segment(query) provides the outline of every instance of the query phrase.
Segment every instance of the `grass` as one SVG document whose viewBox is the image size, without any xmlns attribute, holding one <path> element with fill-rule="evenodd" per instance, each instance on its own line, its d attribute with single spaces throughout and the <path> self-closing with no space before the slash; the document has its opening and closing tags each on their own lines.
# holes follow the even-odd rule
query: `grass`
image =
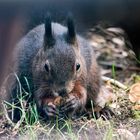
<svg viewBox="0 0 140 140">
<path fill-rule="evenodd" d="M 83 137 L 86 139 L 88 139 L 88 135 L 86 131 L 86 130 L 90 129 L 88 127 L 90 126 L 91 131 L 93 128 L 93 132 L 94 130 L 95 125 L 99 131 L 100 130 L 100 126 L 103 125 L 104 121 L 102 119 L 98 120 L 93 119 L 89 120 L 85 119 L 84 121 L 79 120 L 75 121 L 69 120 L 63 120 L 63 124 L 58 122 L 60 121 L 57 118 L 56 121 L 53 125 L 50 121 L 50 123 L 43 124 L 45 123 L 40 120 L 39 121 L 39 116 L 35 104 L 31 105 L 29 105 L 29 109 L 27 110 L 23 104 L 24 103 L 24 99 L 23 97 L 19 97 L 19 102 L 21 106 L 20 108 L 15 105 L 7 103 L 5 101 L 6 105 L 11 106 L 12 109 L 18 108 L 21 112 L 21 119 L 16 123 L 12 122 L 12 127 L 11 134 L 14 133 L 14 137 L 17 136 L 23 138 L 23 139 L 26 138 L 33 140 L 37 140 L 39 136 L 42 139 L 52 139 L 50 138 L 59 139 L 68 139 L 77 140 L 80 138 L 78 137 Z M 110 132 L 112 132 L 111 127 L 109 127 L 109 132 L 104 136 L 106 137 L 105 140 L 107 140 L 109 136 L 110 138 L 111 140 L 112 135 L 110 135 Z M 91 125 L 93 125 L 93 126 L 91 129 Z M 78 122 L 78 127 L 77 125 Z"/>
<path fill-rule="evenodd" d="M 36 110 L 34 113 L 34 107 L 32 106 L 31 118 L 30 118 L 26 115 L 22 115 L 25 117 L 23 118 L 21 118 L 19 122 L 15 123 L 11 131 L 11 134 L 9 134 L 10 136 L 13 132 L 15 134 L 14 137 L 17 136 L 22 139 L 27 139 L 27 138 L 31 140 L 37 140 L 38 138 L 43 139 L 66 139 L 77 140 L 83 138 L 88 140 L 89 139 L 93 138 L 94 136 L 98 137 L 99 140 L 120 140 L 119 136 L 116 132 L 116 126 L 115 121 L 111 120 L 109 121 L 107 120 L 105 121 L 100 118 L 101 119 L 96 120 L 93 118 L 89 120 L 86 118 L 83 119 L 85 120 L 79 120 L 73 121 L 69 120 L 65 120 L 64 123 L 59 126 L 58 120 L 56 120 L 56 123 L 52 124 L 51 122 L 49 123 L 45 123 L 39 120 Z M 25 109 L 24 109 L 22 113 L 26 114 Z M 32 122 L 31 119 L 32 118 L 33 118 Z"/>
<path fill-rule="evenodd" d="M 116 103 L 119 107 L 118 109 L 114 109 L 116 116 L 110 120 L 105 120 L 105 121 L 101 118 L 97 119 L 96 121 L 94 113 L 92 118 L 88 119 L 85 117 L 72 121 L 73 120 L 59 120 L 58 118 L 54 121 L 44 122 L 40 117 L 38 113 L 36 105 L 34 102 L 30 103 L 27 105 L 26 99 L 28 100 L 27 96 L 31 94 L 31 92 L 30 87 L 27 78 L 25 78 L 29 91 L 29 93 L 25 92 L 20 82 L 19 78 L 15 75 L 16 78 L 18 82 L 20 95 L 19 93 L 18 98 L 18 102 L 20 106 L 16 104 L 5 102 L 4 104 L 5 112 L 5 116 L 3 124 L 6 125 L 10 125 L 10 128 L 4 128 L 5 131 L 3 137 L 5 137 L 34 140 L 41 139 L 55 139 L 62 140 L 60 139 L 68 140 L 66 139 L 75 140 L 83 139 L 87 140 L 90 139 L 94 140 L 94 136 L 98 140 L 123 140 L 123 138 L 118 131 L 119 129 L 123 129 L 131 131 L 135 128 L 138 131 L 133 135 L 136 135 L 140 128 L 140 111 L 135 111 L 137 110 L 132 111 L 128 108 L 133 105 L 132 104 L 128 99 L 127 94 L 126 92 L 121 90 L 116 87 L 112 87 L 115 89 L 114 93 L 117 94 L 118 98 L 114 103 Z M 13 115 L 15 108 L 19 109 L 21 113 L 21 117 L 19 121 L 15 123 L 7 116 L 9 108 L 11 109 Z M 115 80 L 116 78 L 117 72 L 115 71 L 115 67 L 113 64 L 112 69 L 112 75 Z M 91 102 L 92 106 L 92 112 L 94 112 L 93 104 L 92 100 Z M 134 125 L 138 125 L 136 126 L 134 128 Z M 124 96 L 120 96 L 120 94 L 122 95 Z M 8 134 L 7 132 L 8 129 Z"/>
</svg>

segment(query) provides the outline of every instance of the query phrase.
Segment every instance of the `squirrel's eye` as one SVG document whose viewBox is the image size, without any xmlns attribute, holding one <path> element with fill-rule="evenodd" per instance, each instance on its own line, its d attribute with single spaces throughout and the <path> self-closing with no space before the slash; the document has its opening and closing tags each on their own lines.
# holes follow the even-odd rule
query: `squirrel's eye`
<svg viewBox="0 0 140 140">
<path fill-rule="evenodd" d="M 76 70 L 77 72 L 80 68 L 80 64 L 78 62 L 76 65 Z"/>
</svg>

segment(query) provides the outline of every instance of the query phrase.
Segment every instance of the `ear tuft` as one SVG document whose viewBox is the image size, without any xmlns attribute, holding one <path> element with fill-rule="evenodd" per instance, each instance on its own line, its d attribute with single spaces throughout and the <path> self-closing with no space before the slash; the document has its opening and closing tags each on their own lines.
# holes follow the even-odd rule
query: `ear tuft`
<svg viewBox="0 0 140 140">
<path fill-rule="evenodd" d="M 50 13 L 47 13 L 46 17 L 45 18 L 45 28 L 44 41 L 44 49 L 45 51 L 48 47 L 49 48 L 53 46 L 55 42 L 53 37 L 52 28 L 52 21 Z"/>
<path fill-rule="evenodd" d="M 69 13 L 67 19 L 67 23 L 68 31 L 67 36 L 68 34 L 68 40 L 70 43 L 74 43 L 76 40 L 76 35 L 74 23 L 73 17 L 71 13 Z"/>
</svg>

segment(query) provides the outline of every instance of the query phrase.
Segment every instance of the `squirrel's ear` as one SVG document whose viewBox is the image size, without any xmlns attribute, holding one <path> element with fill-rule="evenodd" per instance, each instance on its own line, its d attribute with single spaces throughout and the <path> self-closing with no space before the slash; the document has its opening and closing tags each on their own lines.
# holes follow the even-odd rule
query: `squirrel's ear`
<svg viewBox="0 0 140 140">
<path fill-rule="evenodd" d="M 74 23 L 73 19 L 72 14 L 69 13 L 67 19 L 67 28 L 68 26 L 67 38 L 70 43 L 75 43 L 76 39 L 76 35 Z"/>
<path fill-rule="evenodd" d="M 54 45 L 55 41 L 53 37 L 52 28 L 52 24 L 51 26 L 52 22 L 51 17 L 49 13 L 48 12 L 45 18 L 45 28 L 44 41 L 44 50 L 45 50 L 52 47 Z"/>
</svg>

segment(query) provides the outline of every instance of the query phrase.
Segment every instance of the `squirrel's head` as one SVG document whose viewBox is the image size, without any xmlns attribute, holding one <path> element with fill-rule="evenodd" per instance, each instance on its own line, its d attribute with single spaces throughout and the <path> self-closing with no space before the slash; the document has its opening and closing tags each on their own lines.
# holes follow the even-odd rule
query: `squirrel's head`
<svg viewBox="0 0 140 140">
<path fill-rule="evenodd" d="M 74 23 L 71 16 L 68 16 L 67 21 L 67 28 L 56 23 L 52 23 L 51 20 L 50 16 L 48 15 L 45 20 L 45 32 L 44 36 L 43 61 L 43 65 L 42 65 L 44 73 L 45 73 L 45 79 L 48 83 L 50 87 L 54 88 L 57 92 L 57 90 L 65 89 L 68 92 L 70 92 L 73 88 L 74 83 L 77 78 L 81 73 L 81 62 L 77 39 L 77 37 L 75 31 Z"/>
</svg>

